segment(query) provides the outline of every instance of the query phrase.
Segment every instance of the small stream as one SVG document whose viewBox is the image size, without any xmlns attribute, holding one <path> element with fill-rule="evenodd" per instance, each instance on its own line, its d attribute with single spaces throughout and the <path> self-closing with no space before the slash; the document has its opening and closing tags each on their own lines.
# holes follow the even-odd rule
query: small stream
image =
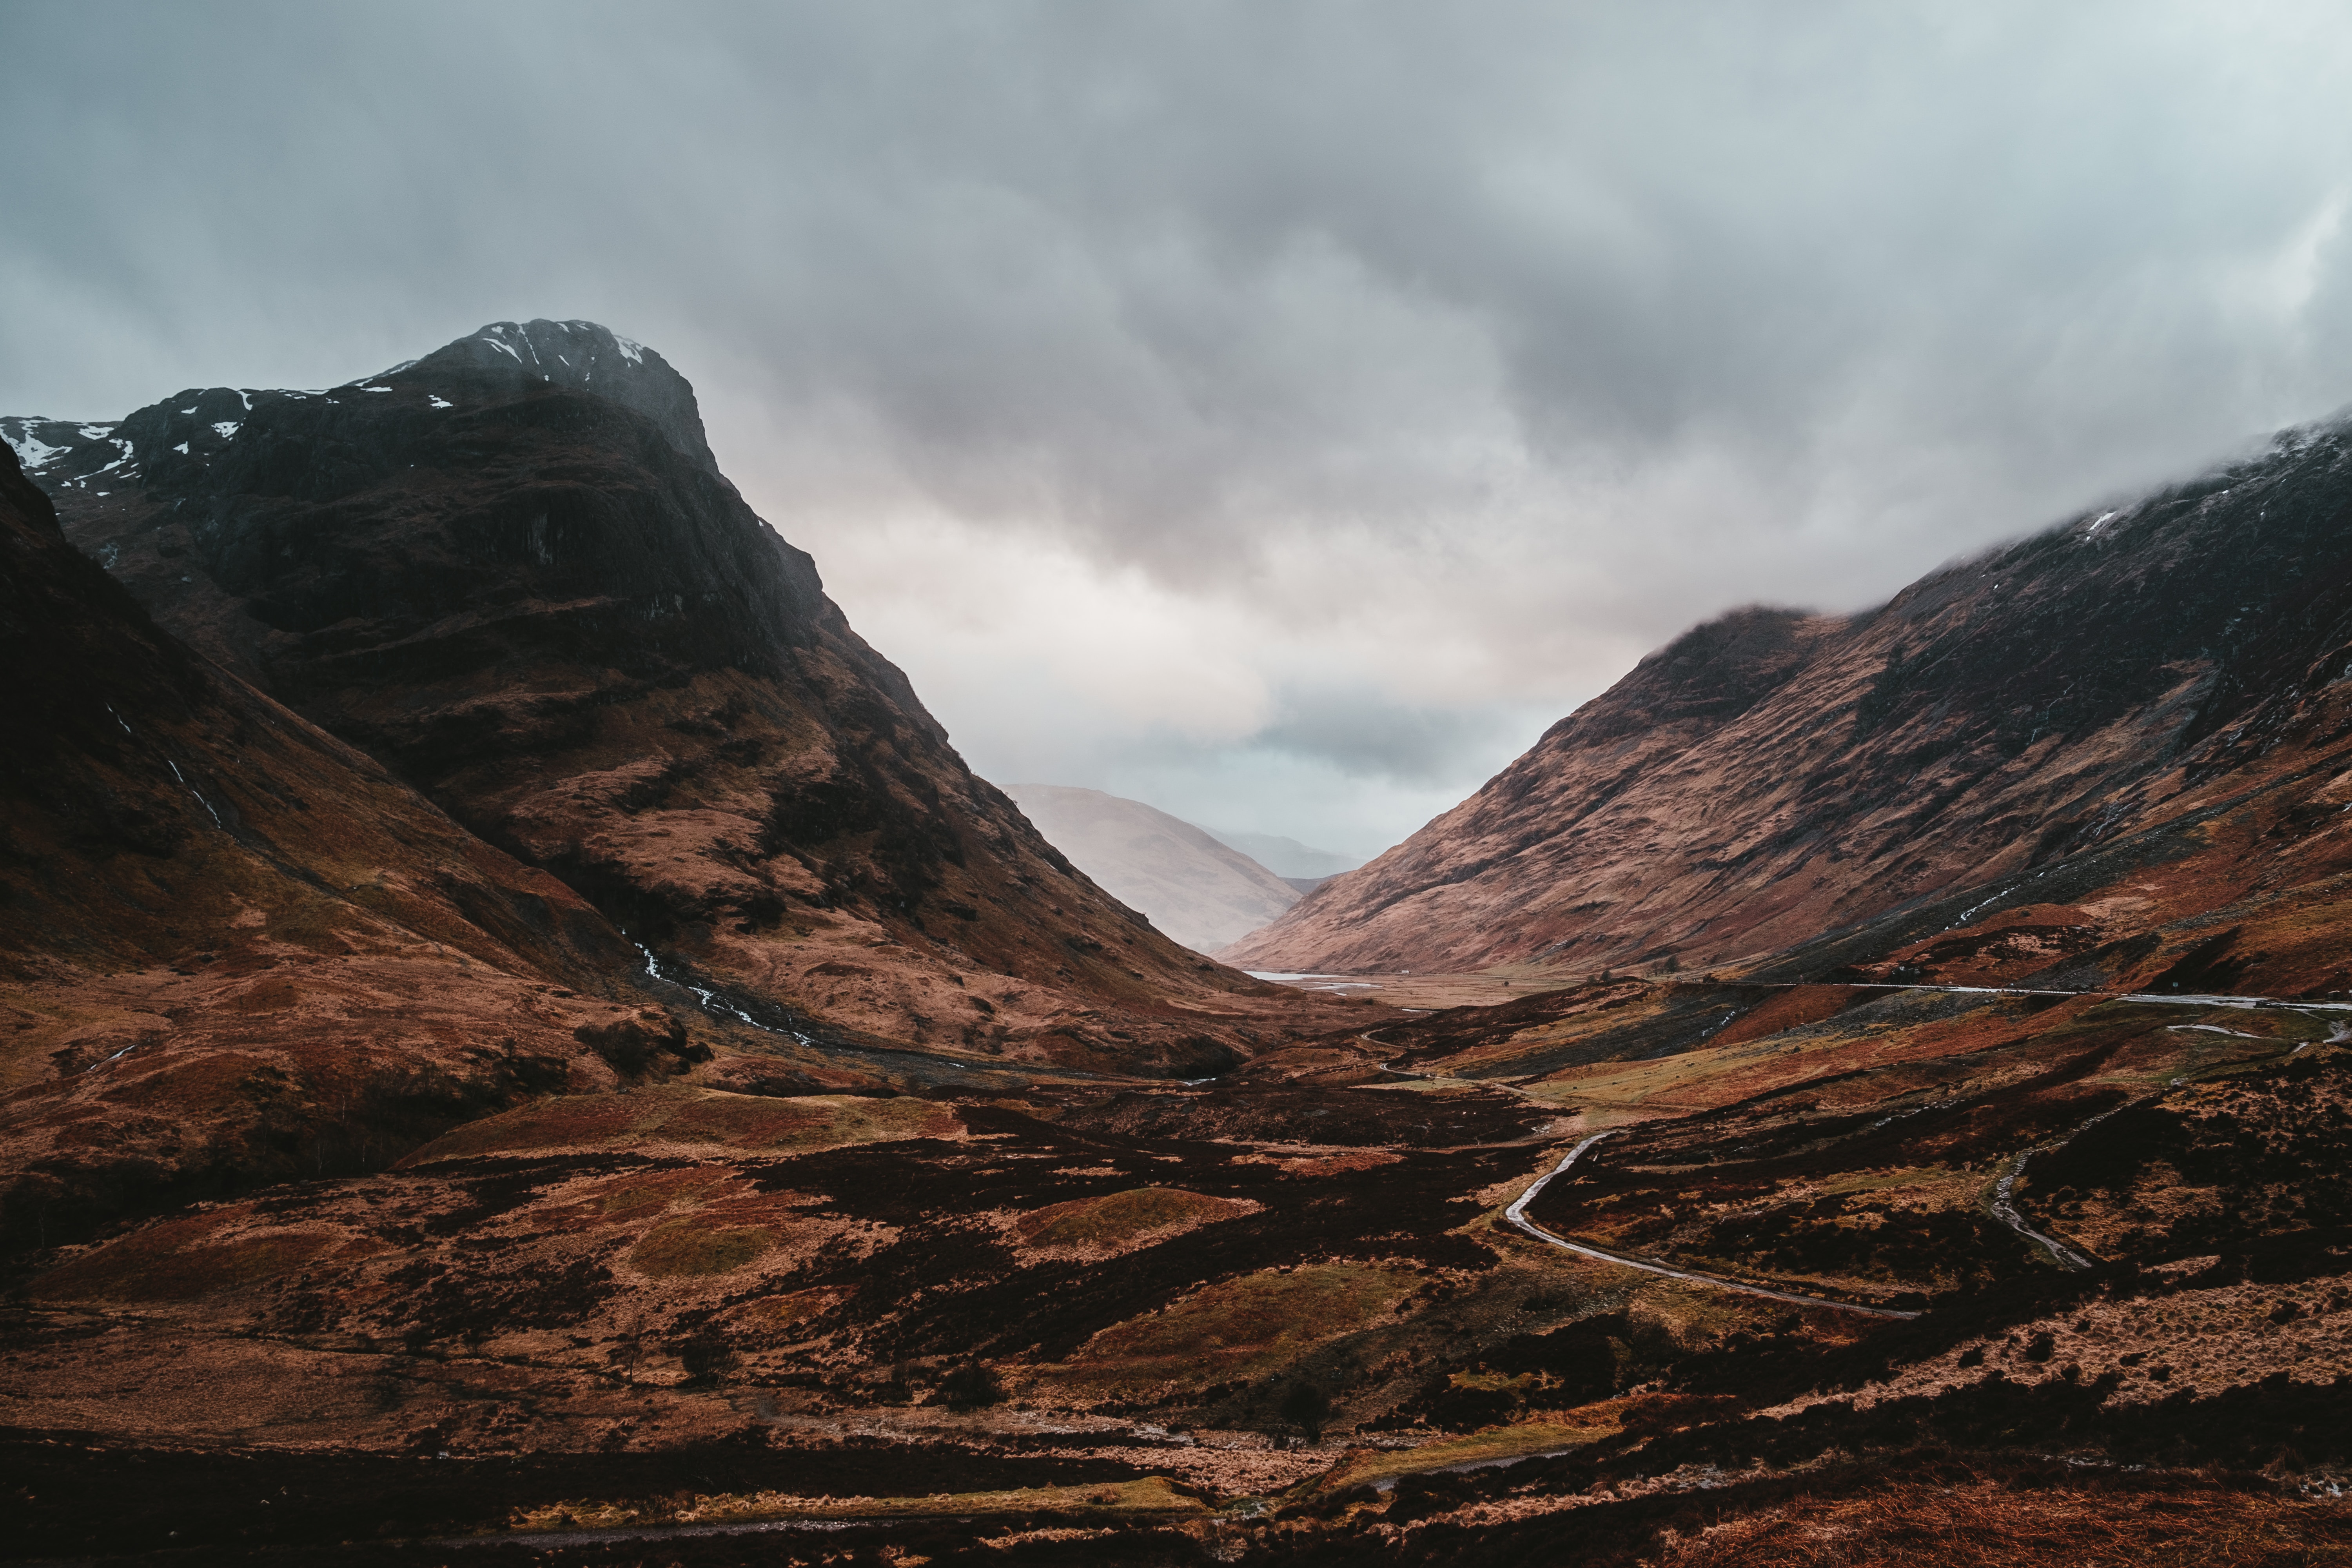
<svg viewBox="0 0 2352 1568">
<path fill-rule="evenodd" d="M 761 1023 L 740 1005 L 722 993 L 664 973 L 656 955 L 647 945 L 635 942 L 645 960 L 646 974 L 654 981 L 678 986 L 694 994 L 706 1013 L 762 1031 L 786 1037 L 803 1046 L 811 1046 L 815 1043 L 811 1037 L 790 1028 L 779 1028 Z"/>
</svg>

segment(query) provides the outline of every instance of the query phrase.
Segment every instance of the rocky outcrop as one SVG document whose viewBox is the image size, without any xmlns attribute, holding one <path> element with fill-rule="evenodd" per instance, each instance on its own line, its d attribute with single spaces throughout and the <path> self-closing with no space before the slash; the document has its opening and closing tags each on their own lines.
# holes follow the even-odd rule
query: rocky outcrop
<svg viewBox="0 0 2352 1568">
<path fill-rule="evenodd" d="M 1212 952 L 1266 924 L 1297 901 L 1297 892 L 1289 883 L 1202 830 L 1146 805 L 1090 789 L 1044 784 L 1015 784 L 1009 792 L 1039 829 L 1097 884 L 1150 917 L 1157 927 L 1194 950 Z"/>
<path fill-rule="evenodd" d="M 1582 973 L 1639 965 L 1717 965 L 1768 953 L 1881 921 L 1874 950 L 1843 952 L 1839 962 L 1873 960 L 1923 936 L 1895 917 L 1910 910 L 1959 926 L 2032 900 L 2022 882 L 2151 834 L 2172 861 L 2200 855 L 2201 909 L 2221 909 L 2279 870 L 2267 849 L 2228 848 L 2220 828 L 2182 826 L 2240 809 L 2303 821 L 2298 845 L 2335 830 L 2320 792 L 2341 763 L 2352 653 L 2352 437 L 2337 426 L 2292 432 L 2255 458 L 1934 573 L 1876 610 L 1847 618 L 1746 609 L 1690 631 L 1568 719 L 1475 795 L 1370 865 L 1320 887 L 1271 928 L 1220 956 L 1257 968 L 1433 971 L 1530 963 Z M 2093 901 L 2132 868 L 2109 854 L 2067 897 Z M 2194 910 L 2130 894 L 2175 920 Z M 2082 918 L 2101 942 L 2122 929 Z"/>
<path fill-rule="evenodd" d="M 1172 943 L 1071 868 L 1002 793 L 971 775 L 899 671 L 860 639 L 824 594 L 814 563 L 755 515 L 709 462 L 690 387 L 656 355 L 585 322 L 494 326 L 394 372 L 319 394 L 189 391 L 105 427 L 6 421 L 0 433 L 39 447 L 68 531 L 170 627 L 413 784 L 488 842 L 560 878 L 659 958 L 664 973 L 730 992 L 740 1012 L 803 1037 L 871 1038 L 1002 1059 L 1198 1074 L 1255 1047 L 1260 1015 L 1295 1003 Z"/>
<path fill-rule="evenodd" d="M 720 470 L 708 442 L 692 385 L 656 352 L 584 320 L 556 322 L 541 319 L 524 323 L 493 322 L 469 337 L 457 340 L 423 359 L 395 367 L 394 375 L 414 372 L 420 380 L 457 372 L 473 385 L 500 388 L 511 397 L 546 385 L 595 395 L 648 417 L 679 453 L 714 476 Z"/>
</svg>

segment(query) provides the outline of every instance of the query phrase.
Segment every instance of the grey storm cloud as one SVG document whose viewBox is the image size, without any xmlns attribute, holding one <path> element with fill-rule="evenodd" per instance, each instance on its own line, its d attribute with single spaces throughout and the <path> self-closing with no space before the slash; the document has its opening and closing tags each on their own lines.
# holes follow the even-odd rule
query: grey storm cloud
<svg viewBox="0 0 2352 1568">
<path fill-rule="evenodd" d="M 192 384 L 319 384 L 397 361 L 498 317 L 592 316 L 657 346 L 698 383 L 721 460 L 931 690 L 992 633 L 936 630 L 966 613 L 874 552 L 875 519 L 922 510 L 939 531 L 1137 577 L 1175 604 L 1223 606 L 1263 687 L 1252 723 L 1198 742 L 1230 752 L 1242 796 L 1266 754 L 1427 786 L 1410 809 L 1441 806 L 1684 624 L 1755 597 L 1857 608 L 1928 566 L 2351 399 L 2352 21 L 2336 5 L 2017 5 L 1136 4 L 141 5 L 0 0 L 0 411 L 106 417 Z M 1167 739 L 1144 715 L 1133 746 L 1012 739 L 1011 697 L 973 697 L 947 716 L 975 761 L 1023 777 L 1114 777 Z M 1243 824 L 1230 797 L 1165 802 L 1183 815 Z"/>
<path fill-rule="evenodd" d="M 1526 743 L 1515 716 L 1499 714 L 1484 708 L 1463 710 L 1403 706 L 1386 700 L 1377 692 L 1322 690 L 1286 702 L 1251 742 L 1260 749 L 1317 761 L 1350 776 L 1384 778 L 1410 784 L 1442 786 L 1454 778 L 1451 758 Z"/>
</svg>

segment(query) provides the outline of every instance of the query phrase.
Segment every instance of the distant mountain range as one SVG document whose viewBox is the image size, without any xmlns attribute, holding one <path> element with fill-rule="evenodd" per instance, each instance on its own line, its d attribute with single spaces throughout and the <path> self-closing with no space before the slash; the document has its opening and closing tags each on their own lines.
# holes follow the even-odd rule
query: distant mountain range
<svg viewBox="0 0 2352 1568">
<path fill-rule="evenodd" d="M 1297 901 L 1302 890 L 1227 841 L 1140 802 L 1079 787 L 1029 784 L 1010 786 L 1008 792 L 1046 838 L 1106 890 L 1148 916 L 1160 930 L 1197 951 L 1213 952 L 1266 924 Z"/>
</svg>

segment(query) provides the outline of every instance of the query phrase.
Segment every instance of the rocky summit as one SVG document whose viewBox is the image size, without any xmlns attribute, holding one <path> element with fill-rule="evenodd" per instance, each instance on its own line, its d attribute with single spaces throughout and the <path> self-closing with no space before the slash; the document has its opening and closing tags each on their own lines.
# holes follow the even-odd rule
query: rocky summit
<svg viewBox="0 0 2352 1568">
<path fill-rule="evenodd" d="M 1858 617 L 1750 608 L 1686 633 L 1406 845 L 1318 887 L 1224 956 L 1269 970 L 1354 972 L 1358 1000 L 1265 985 L 1178 944 L 1051 846 L 1007 795 L 971 774 L 899 672 L 851 630 L 815 572 L 718 472 L 688 385 L 658 354 L 586 322 L 499 323 L 385 374 L 317 392 L 195 389 L 109 423 L 0 419 L 0 1264 L 8 1551 L 53 1560 L 249 1563 L 1612 1564 L 2334 1563 L 2352 1552 L 2352 437 L 2341 426 L 1938 573 Z M 1193 870 L 1278 910 L 1293 889 L 1116 801 L 1102 872 Z"/>
</svg>

